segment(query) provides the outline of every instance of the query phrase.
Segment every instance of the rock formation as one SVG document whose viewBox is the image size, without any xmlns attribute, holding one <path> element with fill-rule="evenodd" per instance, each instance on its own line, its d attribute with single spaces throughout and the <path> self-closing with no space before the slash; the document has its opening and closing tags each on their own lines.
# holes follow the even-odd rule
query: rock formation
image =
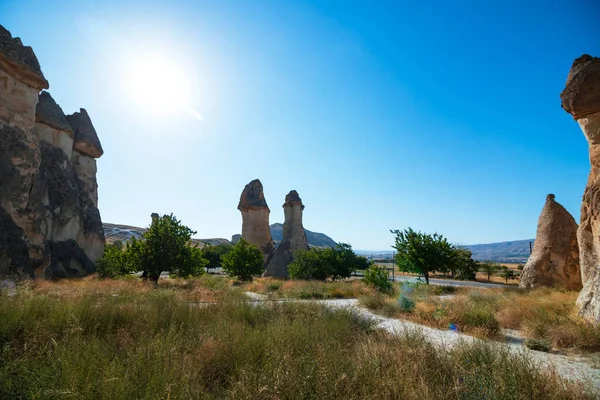
<svg viewBox="0 0 600 400">
<path fill-rule="evenodd" d="M 572 115 L 578 123 L 588 142 L 591 168 L 582 202 L 580 224 L 577 232 L 580 255 L 581 271 L 583 288 L 577 301 L 581 314 L 588 319 L 600 322 L 600 58 L 583 55 L 574 61 L 568 76 L 565 88 L 560 95 L 563 109 Z"/>
<path fill-rule="evenodd" d="M 97 205 L 96 158 L 102 154 L 101 146 L 85 110 L 67 117 L 48 92 L 38 92 L 49 87 L 31 48 L 23 46 L 19 38 L 13 38 L 8 30 L 0 27 L 0 188 L 0 276 L 59 277 L 82 276 L 95 271 L 94 261 L 102 256 L 104 245 L 104 233 Z"/>
<path fill-rule="evenodd" d="M 242 237 L 249 243 L 258 246 L 263 254 L 266 265 L 274 251 L 274 247 L 269 226 L 269 220 L 270 210 L 266 202 L 263 191 L 263 186 L 259 179 L 255 179 L 246 185 L 240 197 L 238 208 L 242 215 Z"/>
<path fill-rule="evenodd" d="M 577 223 L 568 211 L 556 201 L 554 194 L 549 194 L 538 221 L 537 232 L 533 251 L 526 264 L 521 277 L 520 287 L 529 289 L 540 286 L 552 286 L 575 290 L 579 290 L 582 286 L 579 265 L 579 251 L 577 243 Z"/>
<path fill-rule="evenodd" d="M 308 250 L 309 247 L 306 234 L 302 222 L 302 215 L 304 208 L 301 199 L 296 191 L 292 190 L 288 194 L 283 205 L 285 218 L 283 226 L 283 240 L 268 263 L 264 276 L 282 278 L 284 279 L 289 277 L 287 267 L 293 260 L 293 253 L 299 250 Z"/>
</svg>

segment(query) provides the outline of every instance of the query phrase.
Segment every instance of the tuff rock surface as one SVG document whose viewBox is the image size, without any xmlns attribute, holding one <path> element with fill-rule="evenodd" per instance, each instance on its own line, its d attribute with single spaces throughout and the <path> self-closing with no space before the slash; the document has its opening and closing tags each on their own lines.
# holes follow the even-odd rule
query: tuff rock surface
<svg viewBox="0 0 600 400">
<path fill-rule="evenodd" d="M 104 237 L 102 224 L 97 206 L 97 187 L 95 175 L 95 159 L 82 161 L 80 153 L 74 150 L 74 130 L 62 110 L 47 92 L 38 92 L 48 87 L 32 48 L 23 46 L 19 38 L 13 38 L 4 27 L 0 27 L 0 189 L 0 276 L 57 277 L 83 276 L 95 270 L 94 263 L 103 253 Z"/>
<path fill-rule="evenodd" d="M 293 260 L 293 256 L 296 251 L 309 249 L 307 238 L 302 222 L 304 206 L 296 190 L 291 190 L 286 197 L 283 206 L 285 219 L 283 226 L 283 241 L 282 241 L 267 265 L 263 276 L 270 277 L 274 277 L 286 279 L 289 275 L 287 267 Z"/>
<path fill-rule="evenodd" d="M 582 289 L 581 275 L 579 265 L 579 251 L 577 241 L 577 223 L 568 211 L 556 201 L 554 194 L 549 194 L 538 220 L 537 232 L 533 251 L 526 264 L 520 280 L 520 287 L 529 289 L 541 286 L 559 287 L 574 290 Z"/>
<path fill-rule="evenodd" d="M 583 288 L 578 298 L 577 302 L 581 315 L 590 320 L 600 322 L 600 58 L 585 54 L 574 61 L 568 76 L 565 88 L 560 95 L 563 109 L 572 115 L 579 125 L 589 145 L 589 153 L 591 168 L 582 202 L 580 222 L 577 234 L 579 248 Z"/>
<path fill-rule="evenodd" d="M 238 209 L 242 215 L 242 236 L 247 242 L 257 246 L 263 254 L 265 266 L 273 254 L 274 248 L 269 225 L 269 220 L 270 210 L 265 200 L 262 183 L 257 178 L 246 185 L 241 194 Z"/>
</svg>

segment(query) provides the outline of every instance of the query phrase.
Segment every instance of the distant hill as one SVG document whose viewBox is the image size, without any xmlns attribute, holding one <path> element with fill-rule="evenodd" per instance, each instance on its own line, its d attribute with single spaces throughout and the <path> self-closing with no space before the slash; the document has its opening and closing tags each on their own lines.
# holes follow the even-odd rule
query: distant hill
<svg viewBox="0 0 600 400">
<path fill-rule="evenodd" d="M 527 260 L 530 254 L 529 245 L 530 241 L 533 245 L 534 239 L 529 239 L 525 240 L 521 240 L 483 244 L 470 245 L 466 246 L 472 253 L 473 259 L 481 261 L 492 261 L 510 263 L 519 263 L 524 264 Z"/>
<path fill-rule="evenodd" d="M 103 223 L 105 236 L 107 243 L 113 243 L 116 241 L 120 241 L 124 242 L 128 241 L 133 237 L 139 239 L 146 230 L 145 228 L 142 228 L 125 225 L 107 223 Z M 201 239 L 193 238 L 191 242 L 198 243 L 201 247 L 205 244 L 215 245 L 220 244 L 230 244 L 230 240 L 219 238 Z"/>
<path fill-rule="evenodd" d="M 320 247 L 335 247 L 337 243 L 332 239 L 328 236 L 322 233 L 315 232 L 305 229 L 309 246 Z M 271 234 L 276 246 L 276 248 L 283 239 L 283 225 L 280 223 L 275 223 L 270 225 Z"/>
<path fill-rule="evenodd" d="M 128 241 L 133 237 L 139 239 L 146 230 L 145 228 L 136 227 L 127 225 L 104 223 L 105 238 L 107 243 L 113 243 L 116 241 Z M 332 247 L 336 246 L 336 242 L 326 235 L 322 233 L 314 232 L 305 229 L 309 246 L 322 247 Z M 206 243 L 213 245 L 222 244 L 232 244 L 228 239 L 220 238 L 215 238 L 203 239 L 193 238 L 192 242 L 197 243 L 201 246 Z M 270 226 L 272 236 L 276 246 L 282 241 L 282 235 L 283 225 L 279 223 L 275 223 Z"/>
</svg>

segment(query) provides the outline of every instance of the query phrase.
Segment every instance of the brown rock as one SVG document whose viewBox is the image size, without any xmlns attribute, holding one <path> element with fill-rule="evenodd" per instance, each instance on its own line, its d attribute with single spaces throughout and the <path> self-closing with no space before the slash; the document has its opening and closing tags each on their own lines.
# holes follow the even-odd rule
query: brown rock
<svg viewBox="0 0 600 400">
<path fill-rule="evenodd" d="M 565 88 L 561 93 L 562 108 L 569 113 L 577 120 L 589 114 L 597 113 L 600 109 L 600 58 L 585 54 L 574 61 L 568 76 Z"/>
<path fill-rule="evenodd" d="M 11 38 L 9 32 L 0 26 L 0 188 L 0 276 L 19 275 L 41 278 L 83 276 L 95 271 L 94 261 L 102 256 L 104 245 L 104 232 L 97 205 L 97 192 L 95 159 L 77 153 L 72 160 L 73 131 L 61 109 L 46 91 L 38 95 L 39 90 L 47 85 L 32 50 L 21 45 L 20 40 Z"/>
<path fill-rule="evenodd" d="M 577 232 L 581 272 L 583 287 L 577 301 L 580 312 L 585 318 L 594 321 L 600 321 L 600 151 L 600 58 L 584 55 L 575 60 L 569 74 L 565 88 L 561 94 L 562 107 L 576 119 L 588 142 L 591 168 L 582 202 L 580 224 Z"/>
<path fill-rule="evenodd" d="M 582 285 L 579 264 L 579 251 L 577 243 L 577 223 L 564 207 L 554 200 L 555 196 L 549 193 L 538 221 L 537 232 L 533 251 L 526 264 L 521 277 L 520 287 L 529 289 L 541 286 L 558 287 L 575 290 L 581 289 Z"/>
<path fill-rule="evenodd" d="M 296 190 L 292 190 L 287 194 L 283 205 L 285 218 L 283 226 L 283 239 L 273 256 L 269 262 L 263 275 L 267 277 L 275 277 L 285 279 L 289 277 L 287 266 L 293 261 L 293 256 L 296 251 L 309 249 L 306 233 L 303 227 L 302 220 L 302 214 L 305 207 Z"/>
<path fill-rule="evenodd" d="M 34 88 L 38 91 L 49 87 L 47 80 L 44 77 L 37 59 L 31 47 L 23 45 L 19 37 L 13 38 L 10 32 L 0 25 L 0 69 L 11 75 L 28 86 Z M 2 81 L 0 77 L 0 87 Z"/>
<path fill-rule="evenodd" d="M 54 100 L 48 92 L 42 91 L 39 96 L 36 108 L 35 124 L 35 131 L 39 139 L 48 143 L 55 147 L 61 148 L 68 158 L 71 157 L 73 145 L 73 132 L 61 108 Z"/>
<path fill-rule="evenodd" d="M 99 158 L 103 155 L 103 151 L 102 147 L 92 123 L 86 110 L 81 108 L 79 112 L 67 116 L 67 119 L 74 132 L 74 149 L 80 153 L 95 158 Z"/>
<path fill-rule="evenodd" d="M 257 178 L 246 185 L 240 197 L 238 208 L 242 215 L 242 237 L 249 243 L 257 246 L 263 254 L 265 263 L 266 264 L 274 252 L 274 248 L 269 225 L 269 220 L 270 210 L 265 200 L 262 183 Z"/>
</svg>

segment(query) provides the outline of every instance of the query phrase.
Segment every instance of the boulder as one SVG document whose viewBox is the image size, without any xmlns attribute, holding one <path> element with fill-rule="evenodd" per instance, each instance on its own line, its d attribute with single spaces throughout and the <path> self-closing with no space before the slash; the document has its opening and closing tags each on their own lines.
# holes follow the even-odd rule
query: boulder
<svg viewBox="0 0 600 400">
<path fill-rule="evenodd" d="M 561 94 L 562 108 L 571 114 L 578 123 L 589 145 L 589 153 L 591 168 L 582 202 L 580 222 L 577 234 L 583 287 L 577 301 L 582 316 L 593 321 L 600 321 L 600 58 L 583 55 L 574 61 L 568 76 L 565 88 Z"/>
<path fill-rule="evenodd" d="M 274 247 L 269 226 L 269 220 L 270 210 L 265 200 L 262 183 L 257 178 L 245 186 L 240 197 L 238 208 L 242 215 L 242 237 L 249 243 L 257 246 L 263 254 L 265 265 L 271 257 L 274 251 Z"/>
<path fill-rule="evenodd" d="M 542 286 L 559 287 L 574 290 L 580 290 L 582 286 L 579 264 L 579 251 L 577 241 L 577 223 L 568 211 L 556 201 L 554 194 L 549 194 L 538 221 L 537 232 L 533 251 L 526 264 L 521 276 L 520 287 L 529 289 Z"/>
<path fill-rule="evenodd" d="M 267 265 L 263 276 L 280 278 L 284 279 L 289 278 L 288 267 L 293 260 L 294 251 L 303 250 L 308 250 L 309 247 L 306 234 L 302 222 L 304 206 L 296 190 L 292 190 L 287 194 L 283 205 L 285 218 L 283 226 L 283 239 L 273 256 Z"/>
</svg>

